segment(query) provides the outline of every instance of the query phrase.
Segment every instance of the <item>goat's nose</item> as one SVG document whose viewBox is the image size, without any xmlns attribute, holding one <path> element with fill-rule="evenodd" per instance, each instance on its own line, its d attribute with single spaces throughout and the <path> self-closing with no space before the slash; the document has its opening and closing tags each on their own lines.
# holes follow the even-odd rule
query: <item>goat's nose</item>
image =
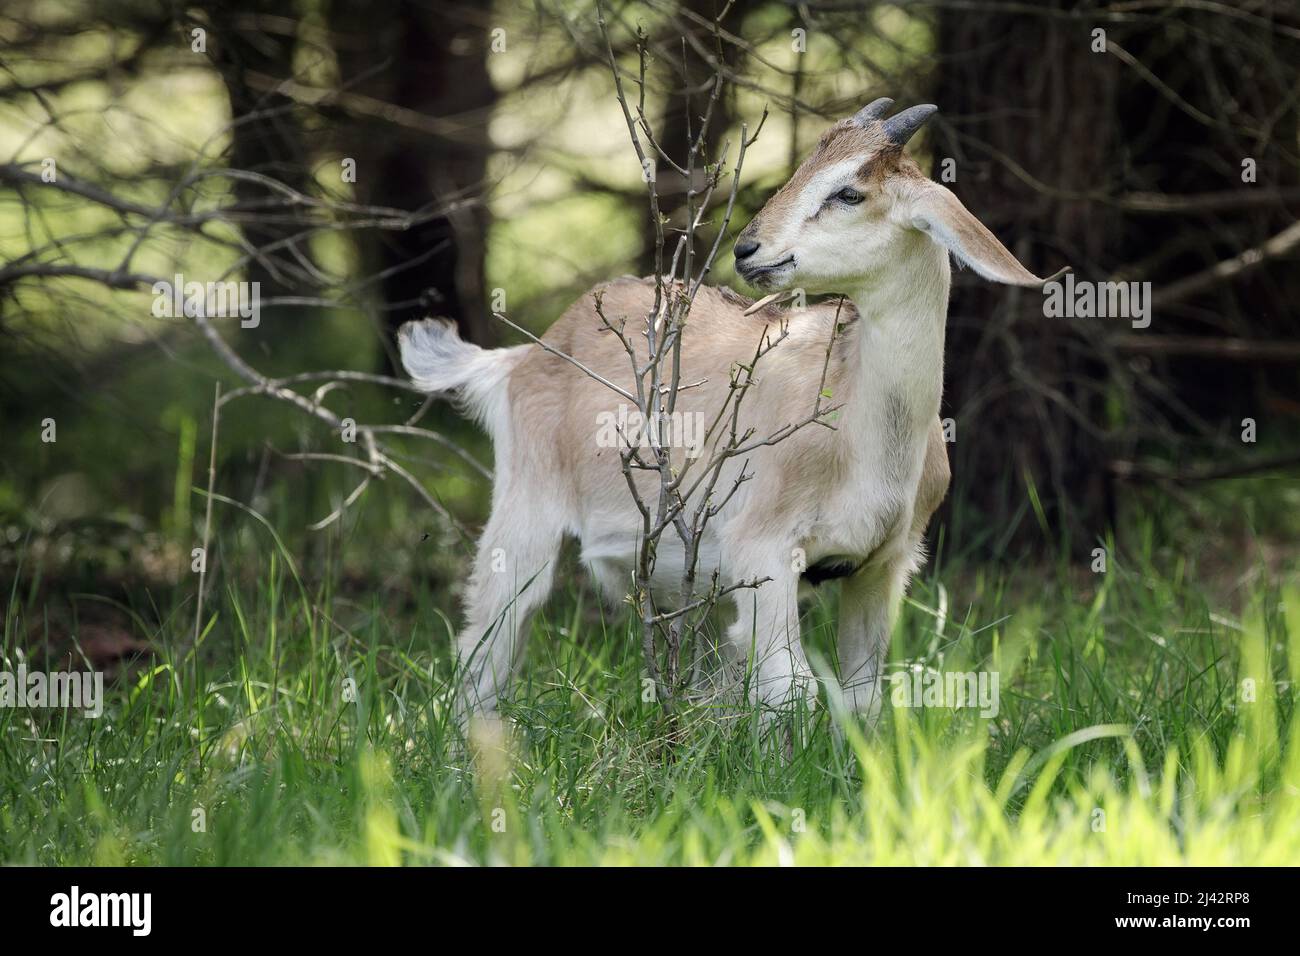
<svg viewBox="0 0 1300 956">
<path fill-rule="evenodd" d="M 754 254 L 760 246 L 760 243 L 751 239 L 742 238 L 736 242 L 734 249 L 735 260 L 740 261 L 748 258 Z"/>
</svg>

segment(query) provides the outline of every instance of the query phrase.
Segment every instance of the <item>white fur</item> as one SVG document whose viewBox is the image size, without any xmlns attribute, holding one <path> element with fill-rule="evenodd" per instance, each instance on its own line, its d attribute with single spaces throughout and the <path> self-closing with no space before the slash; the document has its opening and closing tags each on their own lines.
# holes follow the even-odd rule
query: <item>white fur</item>
<svg viewBox="0 0 1300 956">
<path fill-rule="evenodd" d="M 753 662 L 755 695 L 768 705 L 810 691 L 813 675 L 800 642 L 797 597 L 801 570 L 791 556 L 801 549 L 810 565 L 824 557 L 851 557 L 859 570 L 843 580 L 839 628 L 840 677 L 849 706 L 873 715 L 879 705 L 879 675 L 893 619 L 910 576 L 922 560 L 921 531 L 947 485 L 946 452 L 934 434 L 942 391 L 944 337 L 952 252 L 992 279 L 1039 283 L 947 191 L 912 171 L 889 178 L 858 205 L 827 203 L 825 198 L 854 181 L 864 156 L 816 170 L 800 195 L 777 205 L 781 222 L 758 217 L 745 232 L 761 240 L 759 259 L 770 265 L 791 261 L 762 280 L 767 286 L 849 294 L 857 308 L 852 349 L 836 372 L 840 412 L 833 431 L 815 426 L 725 466 L 716 488 L 728 490 L 743 465 L 754 474 L 709 523 L 699 562 L 702 582 L 716 569 L 725 585 L 767 577 L 762 587 L 735 591 L 736 619 L 726 633 L 728 648 Z M 563 536 L 579 537 L 584 558 L 607 597 L 619 602 L 629 589 L 641 520 L 618 468 L 581 434 L 622 398 L 589 377 L 536 371 L 536 345 L 486 352 L 463 342 L 445 324 L 423 323 L 402 330 L 402 360 L 417 383 L 433 391 L 453 391 L 494 436 L 497 467 L 491 516 L 482 536 L 469 586 L 467 624 L 457 640 L 469 707 L 493 708 L 520 660 L 530 614 L 550 592 L 556 556 Z M 791 317 L 790 338 L 762 359 L 757 385 L 744 401 L 742 426 L 764 436 L 808 413 L 820 379 L 832 318 L 811 309 L 806 318 Z M 757 341 L 739 346 L 737 336 L 759 326 L 718 297 L 690 355 L 700 387 L 678 397 L 716 414 L 726 397 L 729 363 Z M 564 318 L 564 340 L 579 343 L 578 359 L 614 378 L 628 357 L 601 335 L 594 309 L 575 306 Z M 660 542 L 654 586 L 662 602 L 675 593 L 685 556 L 671 531 Z M 562 388 L 564 401 L 547 404 L 537 397 Z M 651 505 L 658 495 L 652 477 L 643 476 Z M 734 323 L 716 318 L 729 309 Z"/>
<path fill-rule="evenodd" d="M 832 432 L 812 426 L 773 448 L 747 457 L 752 477 L 709 524 L 699 562 L 701 582 L 718 569 L 725 584 L 768 577 L 762 587 L 735 592 L 736 620 L 727 630 L 726 649 L 753 664 L 753 693 L 770 706 L 811 692 L 815 681 L 800 642 L 797 601 L 800 575 L 791 558 L 795 548 L 803 549 L 809 564 L 833 555 L 869 559 L 860 574 L 844 582 L 840 631 L 841 676 L 847 703 L 861 712 L 874 713 L 879 704 L 878 676 L 895 610 L 922 553 L 913 530 L 914 508 L 931 425 L 939 409 L 949 270 L 946 251 L 913 230 L 878 267 L 861 273 L 853 297 L 862 316 L 856 332 L 857 390 L 835 398 L 844 402 Z M 462 400 L 486 422 L 497 446 L 492 515 L 480 541 L 468 592 L 468 621 L 458 640 L 470 707 L 490 709 L 507 685 L 523 651 L 528 617 L 551 590 L 557 546 L 565 534 L 580 539 L 582 559 L 611 603 L 618 604 L 630 588 L 641 520 L 620 477 L 578 502 L 570 501 L 565 477 L 533 464 L 521 448 L 513 455 L 509 407 L 483 412 L 507 393 L 502 377 L 514 366 L 513 350 L 484 351 L 460 341 L 451 330 L 438 325 L 432 335 L 404 335 L 402 359 L 417 382 L 467 390 Z M 762 435 L 806 411 L 819 380 L 830 322 L 801 322 L 795 318 L 788 339 L 760 362 L 760 383 L 745 400 L 746 417 Z M 791 507 L 778 514 L 769 504 L 781 495 L 777 450 L 795 456 L 835 455 L 849 461 L 844 483 L 795 498 Z M 675 594 L 685 558 L 673 532 L 668 532 L 658 552 L 654 586 L 663 601 Z M 513 426 L 532 434 L 567 428 L 566 422 L 541 421 Z M 736 459 L 724 469 L 718 488 L 728 488 L 743 463 Z M 892 407 L 875 398 L 887 393 L 897 397 Z M 495 383 L 495 398 L 476 375 Z M 596 421 L 596 407 L 582 418 Z"/>
<path fill-rule="evenodd" d="M 488 430 L 495 437 L 505 435 L 508 418 L 506 407 L 506 382 L 512 369 L 528 350 L 529 346 L 492 350 L 485 350 L 461 340 L 453 324 L 445 321 L 429 320 L 405 324 L 398 333 L 401 361 L 416 386 L 430 393 L 451 393 L 463 411 Z"/>
</svg>

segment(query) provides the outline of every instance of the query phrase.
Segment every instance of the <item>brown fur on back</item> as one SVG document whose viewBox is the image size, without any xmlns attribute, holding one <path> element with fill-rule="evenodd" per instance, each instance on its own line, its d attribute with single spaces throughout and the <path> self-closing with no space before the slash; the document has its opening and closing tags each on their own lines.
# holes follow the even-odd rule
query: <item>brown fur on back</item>
<svg viewBox="0 0 1300 956">
<path fill-rule="evenodd" d="M 763 390 L 767 398 L 761 403 L 748 396 L 742 404 L 741 424 L 762 436 L 810 415 L 817 397 L 827 346 L 837 319 L 840 327 L 826 370 L 827 405 L 860 401 L 856 372 L 858 313 L 847 299 L 832 299 L 795 312 L 771 304 L 746 317 L 753 300 L 729 288 L 701 287 L 691 309 L 683 335 L 681 384 L 678 411 L 701 414 L 711 424 L 727 400 L 733 367 L 751 364 L 764 336 L 774 342 L 785 328 L 789 334 L 756 364 L 754 390 Z M 516 438 L 515 452 L 524 464 L 552 473 L 572 510 L 626 507 L 628 494 L 617 447 L 596 447 L 597 415 L 631 403 L 566 360 L 539 347 L 528 352 L 510 376 L 510 402 Z M 542 337 L 542 341 L 635 395 L 635 385 L 629 356 L 619 337 L 604 326 L 593 299 L 599 295 L 604 316 L 616 326 L 625 319 L 624 334 L 638 348 L 638 362 L 646 361 L 645 321 L 655 302 L 654 279 L 624 277 L 594 288 L 566 311 Z M 780 468 L 777 495 L 806 496 L 839 480 L 844 443 L 834 441 L 832 430 L 810 425 L 777 445 L 756 451 L 754 468 Z M 946 449 L 937 419 L 931 433 L 913 524 L 921 531 L 946 491 L 949 476 Z M 652 476 L 638 475 L 647 493 L 654 484 Z M 719 428 L 712 441 L 726 443 L 727 429 Z M 768 409 L 768 418 L 754 418 L 750 409 Z M 770 500 L 766 505 L 779 513 L 784 503 Z M 547 423 L 543 433 L 537 433 L 538 423 Z"/>
</svg>

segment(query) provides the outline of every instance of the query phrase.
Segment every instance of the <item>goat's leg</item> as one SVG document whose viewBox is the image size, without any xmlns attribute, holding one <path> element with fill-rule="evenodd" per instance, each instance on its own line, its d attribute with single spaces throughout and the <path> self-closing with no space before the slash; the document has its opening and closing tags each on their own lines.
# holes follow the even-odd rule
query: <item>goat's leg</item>
<svg viewBox="0 0 1300 956">
<path fill-rule="evenodd" d="M 900 562 L 884 562 L 867 566 L 842 582 L 837 640 L 840 665 L 840 678 L 845 704 L 849 709 L 865 716 L 871 724 L 878 718 L 881 701 L 880 675 L 888 656 L 893 622 L 905 587 L 907 575 Z"/>
<path fill-rule="evenodd" d="M 479 541 L 474 566 L 467 593 L 467 624 L 457 637 L 457 658 L 462 677 L 462 698 L 459 702 L 461 712 L 494 711 L 500 694 L 504 692 L 523 658 L 532 612 L 545 601 L 551 589 L 555 564 L 562 541 L 562 527 L 547 520 L 547 510 L 504 494 L 498 497 L 487 525 Z"/>
<path fill-rule="evenodd" d="M 815 682 L 801 644 L 797 597 L 798 575 L 788 557 L 788 549 L 776 549 L 770 559 L 748 560 L 743 563 L 744 573 L 732 575 L 733 582 L 769 579 L 755 588 L 742 587 L 735 592 L 737 619 L 727 630 L 727 640 L 734 653 L 743 660 L 752 661 L 750 684 L 752 697 L 768 709 L 775 708 L 794 700 L 811 700 L 815 692 Z"/>
</svg>

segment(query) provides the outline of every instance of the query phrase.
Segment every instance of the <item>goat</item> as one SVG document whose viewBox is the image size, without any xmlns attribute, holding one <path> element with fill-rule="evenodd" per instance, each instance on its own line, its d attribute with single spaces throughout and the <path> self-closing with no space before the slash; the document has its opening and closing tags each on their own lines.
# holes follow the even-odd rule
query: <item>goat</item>
<svg viewBox="0 0 1300 956">
<path fill-rule="evenodd" d="M 948 489 L 950 473 L 939 413 L 951 255 L 986 279 L 1019 286 L 1042 286 L 948 189 L 926 178 L 902 147 L 938 108 L 919 104 L 886 119 L 893 101 L 881 98 L 826 130 L 813 152 L 740 234 L 733 248 L 738 272 L 749 284 L 765 291 L 795 288 L 846 295 L 852 302 L 832 347 L 838 307 L 827 302 L 790 315 L 723 288 L 701 288 L 681 338 L 681 381 L 701 384 L 679 393 L 678 408 L 715 416 L 727 398 L 732 365 L 752 360 L 757 342 L 788 325 L 788 337 L 764 356 L 740 418 L 762 436 L 806 415 L 824 374 L 839 409 L 834 428 L 804 428 L 750 456 L 753 478 L 743 483 L 707 527 L 700 567 L 718 570 L 724 583 L 767 580 L 732 592 L 737 614 L 723 645 L 753 664 L 751 691 L 766 708 L 812 691 L 813 676 L 799 638 L 798 591 L 801 576 L 842 578 L 838 633 L 841 684 L 847 705 L 874 718 L 880 702 L 879 676 L 894 617 L 910 577 L 923 561 L 923 530 Z M 655 280 L 623 278 L 598 287 L 567 310 L 536 343 L 486 351 L 461 340 L 448 322 L 409 322 L 398 332 L 402 362 L 417 386 L 431 392 L 449 393 L 492 434 L 496 467 L 490 517 L 479 541 L 467 595 L 467 624 L 456 640 L 467 708 L 494 709 L 524 651 L 529 615 L 547 598 L 562 538 L 577 536 L 583 560 L 609 600 L 625 597 L 642 524 L 622 473 L 619 449 L 594 441 L 597 422 L 622 400 L 609 386 L 555 353 L 570 357 L 608 381 L 633 391 L 633 375 L 626 347 L 599 320 L 592 296 L 599 292 L 605 316 L 646 316 L 654 309 Z M 664 537 L 652 585 L 676 586 L 685 557 Z M 730 488 L 745 463 L 727 462 L 718 487 Z M 645 500 L 654 501 L 654 478 L 646 475 Z M 791 555 L 806 555 L 806 571 Z"/>
</svg>

